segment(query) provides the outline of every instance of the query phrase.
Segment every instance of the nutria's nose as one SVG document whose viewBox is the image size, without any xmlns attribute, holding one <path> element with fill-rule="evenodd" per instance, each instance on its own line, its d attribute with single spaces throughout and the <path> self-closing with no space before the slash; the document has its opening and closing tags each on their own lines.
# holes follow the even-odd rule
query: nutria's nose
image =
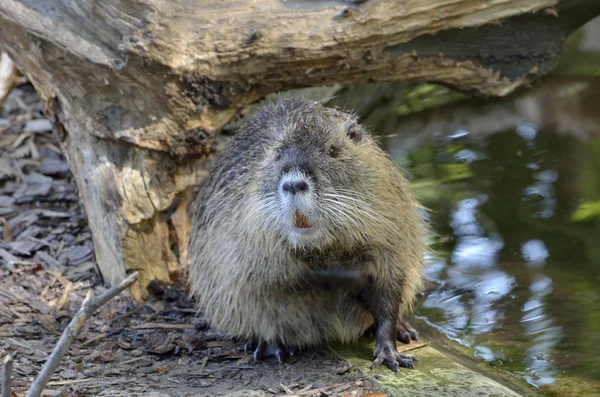
<svg viewBox="0 0 600 397">
<path fill-rule="evenodd" d="M 284 183 L 282 187 L 283 191 L 287 192 L 293 195 L 294 195 L 301 192 L 306 192 L 309 190 L 309 186 L 307 182 L 303 180 L 298 180 L 294 181 L 289 181 Z"/>
</svg>

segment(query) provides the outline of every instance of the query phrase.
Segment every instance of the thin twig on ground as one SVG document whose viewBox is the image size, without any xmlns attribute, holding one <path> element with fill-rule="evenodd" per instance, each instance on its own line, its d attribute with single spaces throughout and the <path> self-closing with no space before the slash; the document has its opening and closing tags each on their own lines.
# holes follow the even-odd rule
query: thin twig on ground
<svg viewBox="0 0 600 397">
<path fill-rule="evenodd" d="M 39 397 L 56 369 L 60 361 L 67 351 L 78 333 L 87 320 L 96 310 L 130 286 L 138 279 L 138 272 L 135 272 L 120 283 L 106 291 L 95 299 L 92 299 L 92 291 L 88 291 L 87 295 L 80 308 L 64 331 L 59 341 L 36 379 L 33 383 L 26 397 Z"/>
<path fill-rule="evenodd" d="M 398 347 L 397 350 L 399 352 L 405 352 L 418 349 L 426 346 L 429 345 L 429 342 L 424 342 L 422 343 L 413 343 L 403 346 Z"/>
<path fill-rule="evenodd" d="M 11 356 L 7 355 L 3 362 L 3 367 L 2 372 L 3 376 L 1 393 L 1 397 L 11 397 L 11 381 L 13 365 L 13 361 Z"/>
<path fill-rule="evenodd" d="M 129 328 L 134 329 L 189 329 L 194 329 L 196 328 L 194 324 L 171 324 L 151 323 L 144 323 L 146 324 L 141 324 L 136 326 L 132 326 Z"/>
<path fill-rule="evenodd" d="M 280 397 L 297 397 L 310 395 L 319 393 L 325 391 L 329 390 L 346 385 L 345 383 L 337 383 L 339 384 L 335 384 L 328 386 L 324 387 L 305 391 L 296 393 L 291 395 L 287 394 L 279 396 Z"/>
</svg>

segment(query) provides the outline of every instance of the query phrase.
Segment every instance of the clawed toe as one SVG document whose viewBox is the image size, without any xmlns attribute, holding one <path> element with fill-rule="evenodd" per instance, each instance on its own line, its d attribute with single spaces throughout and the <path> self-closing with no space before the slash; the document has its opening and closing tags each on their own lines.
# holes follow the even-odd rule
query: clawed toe
<svg viewBox="0 0 600 397">
<path fill-rule="evenodd" d="M 284 362 L 285 358 L 285 356 L 282 350 L 283 349 L 277 348 L 275 352 L 275 356 L 278 362 L 281 364 Z"/>
<path fill-rule="evenodd" d="M 264 354 L 268 349 L 268 344 L 264 341 L 260 341 L 262 342 L 257 343 L 253 355 L 253 362 L 256 363 L 262 358 Z"/>
<path fill-rule="evenodd" d="M 396 330 L 397 340 L 403 343 L 408 344 L 418 340 L 418 333 L 407 321 L 403 320 L 399 320 Z"/>
<path fill-rule="evenodd" d="M 398 362 L 400 367 L 408 368 L 411 369 L 415 369 L 415 367 L 414 362 L 419 360 L 416 357 L 412 356 L 404 355 L 400 353 L 397 353 L 397 357 L 396 358 Z"/>
<path fill-rule="evenodd" d="M 262 359 L 270 356 L 274 356 L 280 364 L 285 362 L 286 357 L 291 357 L 295 355 L 296 351 L 293 349 L 286 347 L 280 343 L 269 343 L 265 341 L 261 341 L 259 342 L 249 342 L 244 345 L 244 350 L 246 353 L 254 349 L 253 357 L 253 361 L 255 364 Z"/>
<path fill-rule="evenodd" d="M 419 360 L 415 357 L 410 355 L 406 355 L 386 347 L 382 349 L 376 349 L 375 357 L 372 364 L 371 368 L 374 369 L 378 367 L 382 364 L 384 364 L 394 372 L 398 372 L 400 367 L 412 369 L 415 369 L 414 361 L 415 362 Z"/>
<path fill-rule="evenodd" d="M 257 345 L 257 342 L 255 341 L 252 341 L 245 343 L 243 347 L 244 354 L 246 355 L 250 352 L 256 349 Z"/>
</svg>

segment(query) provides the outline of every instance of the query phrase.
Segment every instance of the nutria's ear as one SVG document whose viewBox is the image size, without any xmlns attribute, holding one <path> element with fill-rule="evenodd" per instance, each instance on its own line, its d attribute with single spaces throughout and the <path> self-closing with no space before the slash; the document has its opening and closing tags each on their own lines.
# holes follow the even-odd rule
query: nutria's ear
<svg viewBox="0 0 600 397">
<path fill-rule="evenodd" d="M 363 130 L 355 123 L 351 123 L 347 125 L 346 126 L 345 130 L 348 137 L 355 142 L 359 142 L 362 140 L 363 134 Z"/>
<path fill-rule="evenodd" d="M 332 109 L 335 120 L 339 123 L 344 125 L 344 130 L 347 136 L 355 142 L 361 142 L 363 135 L 363 130 L 352 118 L 349 114 L 343 112 L 336 109 Z"/>
</svg>

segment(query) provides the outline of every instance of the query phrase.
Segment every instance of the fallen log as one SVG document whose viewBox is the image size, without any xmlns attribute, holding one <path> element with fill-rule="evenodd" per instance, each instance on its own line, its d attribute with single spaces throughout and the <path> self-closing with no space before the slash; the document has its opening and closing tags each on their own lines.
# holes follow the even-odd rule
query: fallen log
<svg viewBox="0 0 600 397">
<path fill-rule="evenodd" d="M 294 88 L 373 81 L 434 81 L 473 95 L 503 96 L 551 71 L 563 41 L 574 29 L 600 13 L 600 3 L 595 0 L 403 0 L 335 0 L 319 1 L 297 0 L 213 1 L 163 0 L 111 0 L 100 2 L 89 0 L 3 0 L 0 4 L 0 44 L 37 89 L 51 117 L 76 180 L 93 236 L 98 264 L 105 281 L 114 285 L 128 272 L 139 271 L 141 290 L 132 291 L 137 298 L 146 295 L 145 286 L 153 279 L 168 281 L 177 278 L 186 263 L 189 226 L 186 210 L 194 191 L 219 147 L 218 132 L 245 107 L 272 92 Z"/>
</svg>

